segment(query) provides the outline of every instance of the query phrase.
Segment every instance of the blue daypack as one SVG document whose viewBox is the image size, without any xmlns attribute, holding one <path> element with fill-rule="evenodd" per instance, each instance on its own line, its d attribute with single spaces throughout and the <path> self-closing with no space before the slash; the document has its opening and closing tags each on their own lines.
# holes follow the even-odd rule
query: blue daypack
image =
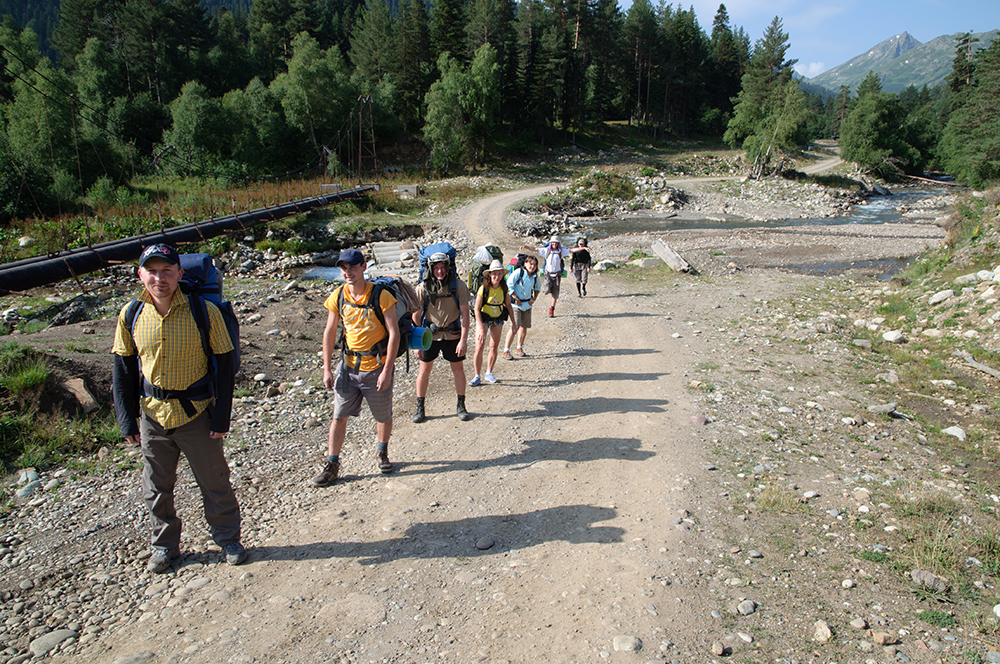
<svg viewBox="0 0 1000 664">
<path fill-rule="evenodd" d="M 209 316 L 205 301 L 213 302 L 221 313 L 233 346 L 233 373 L 239 372 L 240 364 L 239 321 L 230 301 L 223 301 L 223 280 L 210 254 L 179 254 L 180 264 L 183 271 L 179 290 L 188 295 L 193 317 L 200 334 L 209 369 L 207 376 L 185 390 L 183 396 L 172 395 L 142 379 L 142 389 L 145 395 L 161 398 L 178 398 L 187 412 L 190 401 L 214 397 L 217 365 L 211 349 L 209 330 Z M 136 321 L 144 305 L 140 299 L 133 299 L 126 312 L 126 324 L 134 340 L 134 329 Z"/>
</svg>

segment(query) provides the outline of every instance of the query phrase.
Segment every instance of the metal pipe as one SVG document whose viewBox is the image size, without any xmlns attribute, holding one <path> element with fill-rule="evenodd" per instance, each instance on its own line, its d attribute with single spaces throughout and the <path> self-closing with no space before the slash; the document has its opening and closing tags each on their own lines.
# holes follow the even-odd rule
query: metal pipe
<svg viewBox="0 0 1000 664">
<path fill-rule="evenodd" d="M 220 235 L 347 200 L 360 197 L 379 188 L 376 183 L 334 193 L 289 202 L 274 206 L 183 225 L 164 230 L 32 258 L 0 265 L 0 293 L 4 294 L 20 292 L 87 274 L 108 265 L 135 260 L 146 246 L 162 242 L 176 246 L 200 242 Z"/>
</svg>

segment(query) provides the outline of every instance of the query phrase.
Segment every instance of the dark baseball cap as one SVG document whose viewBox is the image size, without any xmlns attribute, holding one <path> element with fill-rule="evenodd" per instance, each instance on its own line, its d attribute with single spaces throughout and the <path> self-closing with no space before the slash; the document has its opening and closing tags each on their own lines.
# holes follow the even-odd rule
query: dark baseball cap
<svg viewBox="0 0 1000 664">
<path fill-rule="evenodd" d="M 339 267 L 341 263 L 345 263 L 350 266 L 355 266 L 365 262 L 364 255 L 357 249 L 351 248 L 341 252 L 337 260 L 337 264 Z"/>
<path fill-rule="evenodd" d="M 177 250 L 167 244 L 159 243 L 145 248 L 139 258 L 139 266 L 143 266 L 149 259 L 160 259 L 175 265 L 179 265 L 179 256 Z"/>
</svg>

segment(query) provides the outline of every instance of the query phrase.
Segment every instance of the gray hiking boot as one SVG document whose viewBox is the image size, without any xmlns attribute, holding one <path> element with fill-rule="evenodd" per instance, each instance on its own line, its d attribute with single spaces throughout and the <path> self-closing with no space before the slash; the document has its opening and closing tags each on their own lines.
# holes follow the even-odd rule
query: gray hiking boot
<svg viewBox="0 0 1000 664">
<path fill-rule="evenodd" d="M 155 548 L 147 564 L 147 570 L 154 573 L 159 574 L 168 570 L 171 566 L 174 560 L 180 557 L 180 553 L 178 549 L 169 549 Z"/>
</svg>

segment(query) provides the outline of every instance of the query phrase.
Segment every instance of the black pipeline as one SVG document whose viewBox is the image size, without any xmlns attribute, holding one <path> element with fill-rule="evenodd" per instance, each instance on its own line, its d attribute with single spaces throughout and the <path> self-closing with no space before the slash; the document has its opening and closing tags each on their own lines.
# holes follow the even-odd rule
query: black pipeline
<svg viewBox="0 0 1000 664">
<path fill-rule="evenodd" d="M 256 225 L 366 195 L 369 191 L 378 190 L 378 185 L 373 184 L 333 193 L 289 202 L 279 205 L 197 222 L 155 232 L 0 265 L 0 294 L 19 292 L 73 278 L 98 270 L 106 266 L 136 260 L 146 246 L 162 242 L 177 246 L 201 242 L 223 234 L 243 230 Z"/>
</svg>

